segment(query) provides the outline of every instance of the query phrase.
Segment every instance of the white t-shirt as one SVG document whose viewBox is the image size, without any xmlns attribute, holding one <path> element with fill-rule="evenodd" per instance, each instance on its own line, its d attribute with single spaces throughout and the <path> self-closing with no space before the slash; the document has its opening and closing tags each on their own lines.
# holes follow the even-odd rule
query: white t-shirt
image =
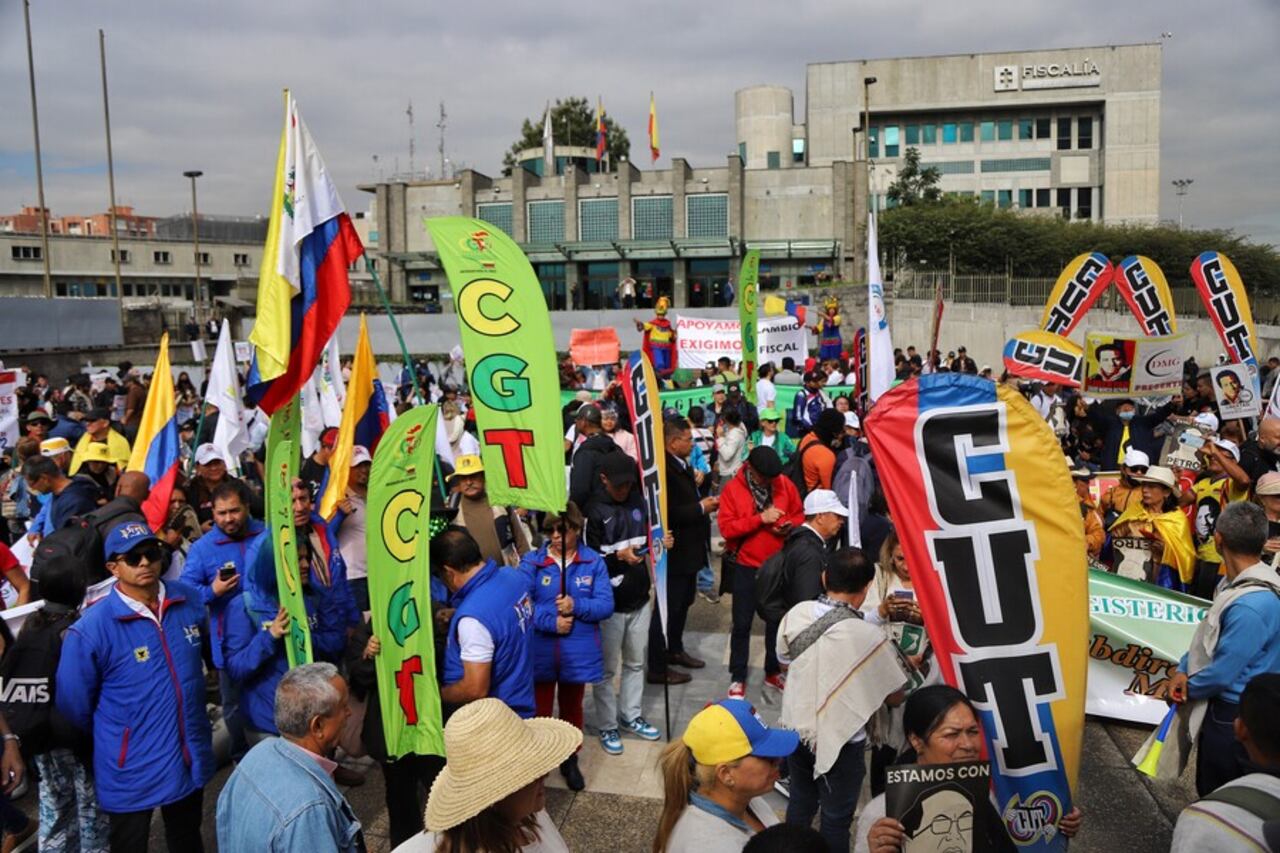
<svg viewBox="0 0 1280 853">
<path fill-rule="evenodd" d="M 494 644 L 492 636 L 488 630 L 480 621 L 473 617 L 464 617 L 459 620 L 457 628 L 460 650 L 461 661 L 476 663 L 487 663 L 493 661 L 494 651 Z"/>
<path fill-rule="evenodd" d="M 837 385 L 842 383 L 845 375 L 838 370 L 834 370 L 827 376 L 827 385 Z"/>
<path fill-rule="evenodd" d="M 519 849 L 524 853 L 570 853 L 570 849 L 545 810 L 536 813 L 538 840 Z M 410 838 L 394 849 L 393 853 L 435 853 L 440 839 L 436 833 L 425 831 Z"/>
<path fill-rule="evenodd" d="M 775 385 L 773 381 L 768 379 L 758 379 L 756 383 L 757 407 L 760 412 L 775 406 L 777 394 Z"/>
</svg>

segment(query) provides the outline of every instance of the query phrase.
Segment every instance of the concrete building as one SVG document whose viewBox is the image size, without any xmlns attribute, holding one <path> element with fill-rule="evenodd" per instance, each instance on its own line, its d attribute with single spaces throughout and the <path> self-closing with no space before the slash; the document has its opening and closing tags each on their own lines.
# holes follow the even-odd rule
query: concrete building
<svg viewBox="0 0 1280 853">
<path fill-rule="evenodd" d="M 481 217 L 511 235 L 528 254 L 553 309 L 608 307 L 619 279 L 637 278 L 641 306 L 666 293 L 680 308 L 728 304 L 741 257 L 750 247 L 762 250 L 761 289 L 799 289 L 830 280 L 863 281 L 865 210 L 888 207 L 886 194 L 909 147 L 919 149 L 923 163 L 940 169 L 942 191 L 1028 212 L 1110 222 L 1156 223 L 1158 217 L 1161 45 L 1134 45 L 822 63 L 808 65 L 803 122 L 796 122 L 793 94 L 783 86 L 754 86 L 735 93 L 735 151 L 723 166 L 695 167 L 676 157 L 668 170 L 641 171 L 630 162 L 604 173 L 588 171 L 578 149 L 556 150 L 557 175 L 541 176 L 541 149 L 520 153 L 529 166 L 497 179 L 470 169 L 447 181 L 385 182 L 362 188 L 374 194 L 371 249 L 386 262 L 385 279 L 393 300 L 448 309 L 449 292 L 422 217 L 460 214 Z"/>
<path fill-rule="evenodd" d="M 42 218 L 47 219 L 49 233 L 72 236 L 110 236 L 111 209 L 102 213 L 85 216 L 75 215 L 52 217 L 47 208 L 42 212 L 38 207 L 26 206 L 18 214 L 0 215 L 0 233 L 40 234 Z M 114 210 L 117 231 L 121 237 L 156 237 L 156 217 L 135 214 L 131 206 L 116 206 Z"/>
</svg>

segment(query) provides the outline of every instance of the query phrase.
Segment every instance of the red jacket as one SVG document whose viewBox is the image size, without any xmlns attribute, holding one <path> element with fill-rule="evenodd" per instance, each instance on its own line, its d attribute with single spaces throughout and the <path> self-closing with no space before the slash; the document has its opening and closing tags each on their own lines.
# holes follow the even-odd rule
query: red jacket
<svg viewBox="0 0 1280 853">
<path fill-rule="evenodd" d="M 726 540 L 726 553 L 735 554 L 740 565 L 756 568 L 781 548 L 790 529 L 781 531 L 776 527 L 790 521 L 792 528 L 800 525 L 804 522 L 803 506 L 795 485 L 785 475 L 773 478 L 771 505 L 783 511 L 783 517 L 774 525 L 763 525 L 746 480 L 746 465 L 722 489 L 718 518 L 719 527 Z"/>
</svg>

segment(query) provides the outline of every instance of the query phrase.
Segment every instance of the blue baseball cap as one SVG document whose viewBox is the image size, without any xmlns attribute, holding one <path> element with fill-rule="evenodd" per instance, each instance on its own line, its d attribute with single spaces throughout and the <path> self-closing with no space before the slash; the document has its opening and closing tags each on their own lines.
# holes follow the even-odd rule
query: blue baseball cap
<svg viewBox="0 0 1280 853">
<path fill-rule="evenodd" d="M 799 735 L 794 731 L 767 727 L 750 703 L 742 699 L 723 699 L 709 705 L 692 718 L 683 736 L 684 741 L 698 763 L 712 766 L 740 759 L 748 755 L 771 759 L 789 756 L 798 747 Z"/>
<path fill-rule="evenodd" d="M 114 556 L 127 553 L 139 544 L 150 541 L 158 542 L 160 541 L 145 523 L 137 521 L 128 521 L 118 524 L 107 536 L 104 543 L 104 555 L 107 560 L 111 560 Z"/>
</svg>

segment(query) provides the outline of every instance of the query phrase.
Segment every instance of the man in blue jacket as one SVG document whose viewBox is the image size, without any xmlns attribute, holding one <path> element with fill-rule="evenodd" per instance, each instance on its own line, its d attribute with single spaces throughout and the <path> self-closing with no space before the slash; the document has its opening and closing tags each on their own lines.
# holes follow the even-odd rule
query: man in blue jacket
<svg viewBox="0 0 1280 853">
<path fill-rule="evenodd" d="M 532 605 L 527 579 L 522 572 L 484 561 L 477 543 L 463 528 L 452 528 L 439 534 L 432 542 L 431 554 L 451 595 L 450 603 L 455 609 L 447 635 L 441 701 L 457 706 L 489 696 L 500 699 L 523 718 L 533 718 L 535 710 L 531 641 Z"/>
<path fill-rule="evenodd" d="M 99 804 L 110 820 L 111 851 L 147 851 L 152 810 L 161 808 L 168 850 L 200 853 L 203 788 L 214 772 L 210 722 L 206 711 L 201 642 L 205 614 L 196 592 L 182 583 L 162 583 L 163 555 L 161 544 L 146 525 L 132 520 L 116 526 L 103 545 L 107 569 L 118 579 L 114 591 L 89 608 L 66 633 L 56 677 L 56 704 L 61 714 L 80 729 L 93 732 L 94 776 Z"/>
</svg>

